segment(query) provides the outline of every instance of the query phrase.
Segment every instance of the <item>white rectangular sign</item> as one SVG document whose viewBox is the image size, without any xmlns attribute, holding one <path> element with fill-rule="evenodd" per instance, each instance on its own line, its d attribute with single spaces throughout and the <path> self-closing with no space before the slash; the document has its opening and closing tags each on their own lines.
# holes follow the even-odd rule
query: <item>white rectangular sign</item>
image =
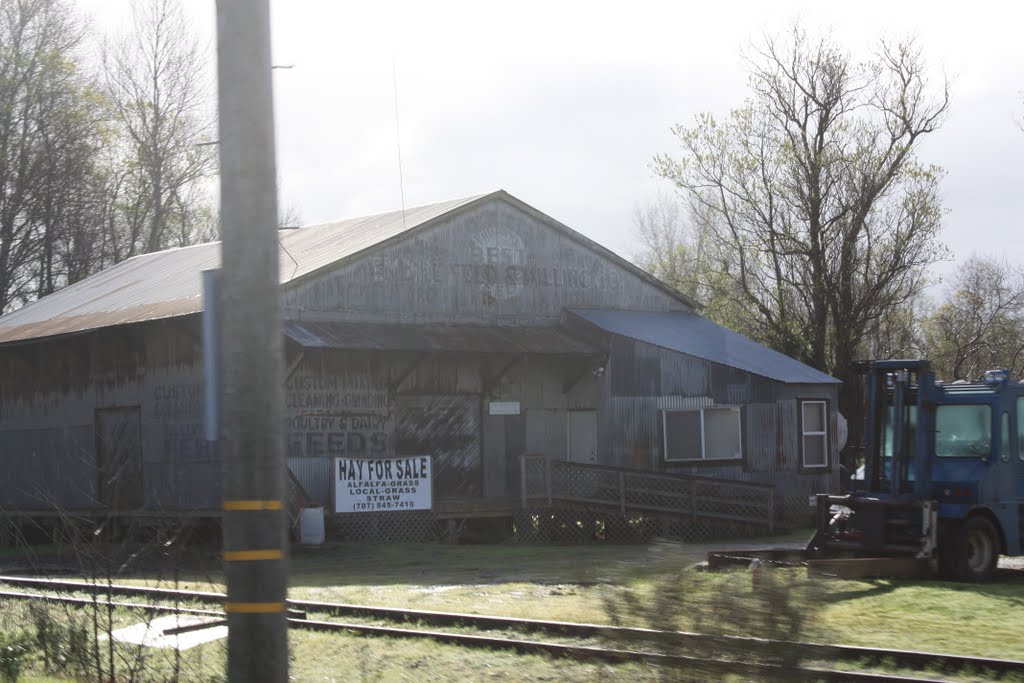
<svg viewBox="0 0 1024 683">
<path fill-rule="evenodd" d="M 343 457 L 335 459 L 335 513 L 413 510 L 430 510 L 432 506 L 431 458 L 425 455 L 417 456 L 386 458 L 351 458 Z"/>
<path fill-rule="evenodd" d="M 520 415 L 520 402 L 516 401 L 517 402 L 489 402 L 489 415 Z"/>
</svg>

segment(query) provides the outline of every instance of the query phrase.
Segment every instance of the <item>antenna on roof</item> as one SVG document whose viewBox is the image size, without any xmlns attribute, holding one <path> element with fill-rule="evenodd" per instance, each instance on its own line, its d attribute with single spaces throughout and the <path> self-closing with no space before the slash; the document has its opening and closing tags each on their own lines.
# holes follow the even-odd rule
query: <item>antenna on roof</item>
<svg viewBox="0 0 1024 683">
<path fill-rule="evenodd" d="M 398 158 L 398 165 L 400 189 L 403 229 L 407 229 L 406 220 L 404 190 L 404 184 L 402 163 L 398 100 L 397 81 L 397 62 L 394 52 L 392 56 L 393 76 L 393 85 L 396 131 L 396 142 Z"/>
</svg>

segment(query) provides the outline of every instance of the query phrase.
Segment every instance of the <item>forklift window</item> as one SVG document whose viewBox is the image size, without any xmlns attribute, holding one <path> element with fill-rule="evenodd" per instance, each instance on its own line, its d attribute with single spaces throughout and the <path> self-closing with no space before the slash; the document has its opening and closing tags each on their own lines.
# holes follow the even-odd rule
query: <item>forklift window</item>
<svg viewBox="0 0 1024 683">
<path fill-rule="evenodd" d="M 938 407 L 936 413 L 936 425 L 935 452 L 937 457 L 984 457 L 990 455 L 992 438 L 991 429 L 992 414 L 988 404 L 965 405 L 943 405 Z"/>
</svg>

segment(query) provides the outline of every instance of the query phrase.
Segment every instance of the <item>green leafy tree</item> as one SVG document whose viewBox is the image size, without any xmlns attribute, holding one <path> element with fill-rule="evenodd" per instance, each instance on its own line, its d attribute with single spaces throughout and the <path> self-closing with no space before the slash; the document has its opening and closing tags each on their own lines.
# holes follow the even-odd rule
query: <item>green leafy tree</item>
<svg viewBox="0 0 1024 683">
<path fill-rule="evenodd" d="M 942 213 L 939 196 L 940 169 L 920 162 L 915 153 L 924 138 L 941 126 L 949 103 L 948 86 L 930 87 L 922 55 L 913 42 L 882 43 L 873 59 L 857 63 L 829 37 L 812 39 L 798 26 L 783 37 L 768 37 L 750 53 L 750 99 L 723 119 L 702 113 L 693 126 L 676 126 L 673 130 L 681 145 L 679 156 L 659 155 L 652 165 L 657 174 L 673 183 L 690 204 L 697 226 L 707 238 L 710 264 L 717 275 L 712 289 L 731 317 L 747 321 L 744 332 L 845 381 L 852 362 L 862 353 L 871 330 L 912 301 L 924 286 L 927 268 L 945 254 L 937 239 Z M 858 400 L 851 382 L 841 392 L 840 407 L 857 424 Z"/>
</svg>

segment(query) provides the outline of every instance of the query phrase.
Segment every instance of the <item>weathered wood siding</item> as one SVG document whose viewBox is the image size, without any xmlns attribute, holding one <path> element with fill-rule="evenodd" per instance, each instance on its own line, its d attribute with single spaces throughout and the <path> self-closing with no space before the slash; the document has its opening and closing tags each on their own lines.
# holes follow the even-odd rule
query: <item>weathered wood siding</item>
<svg viewBox="0 0 1024 683">
<path fill-rule="evenodd" d="M 648 310 L 690 310 L 680 300 L 529 213 L 498 199 L 467 210 L 413 236 L 376 248 L 350 262 L 320 274 L 289 289 L 284 298 L 286 317 L 313 320 L 344 320 L 538 325 L 559 323 L 564 307 L 594 307 Z"/>
</svg>

